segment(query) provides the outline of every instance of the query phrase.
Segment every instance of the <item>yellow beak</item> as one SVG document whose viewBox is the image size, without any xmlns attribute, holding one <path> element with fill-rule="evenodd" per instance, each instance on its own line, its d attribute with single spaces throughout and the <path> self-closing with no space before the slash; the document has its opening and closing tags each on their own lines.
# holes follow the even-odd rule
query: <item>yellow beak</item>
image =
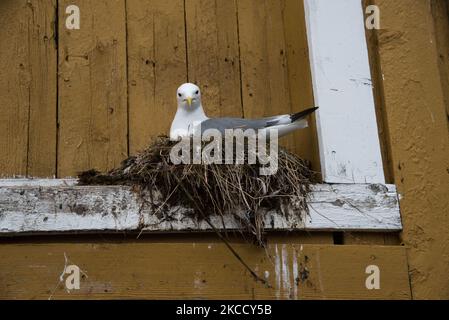
<svg viewBox="0 0 449 320">
<path fill-rule="evenodd" d="M 192 97 L 187 97 L 186 99 L 189 107 L 191 107 L 192 103 Z"/>
</svg>

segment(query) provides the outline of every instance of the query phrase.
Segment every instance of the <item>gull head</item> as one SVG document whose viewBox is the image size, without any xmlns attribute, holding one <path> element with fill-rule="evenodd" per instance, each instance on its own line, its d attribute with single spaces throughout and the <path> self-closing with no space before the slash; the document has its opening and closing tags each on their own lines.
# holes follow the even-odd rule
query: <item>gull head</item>
<svg viewBox="0 0 449 320">
<path fill-rule="evenodd" d="M 192 111 L 200 107 L 201 107 L 201 92 L 198 86 L 194 84 L 190 83 L 185 83 L 178 88 L 177 93 L 178 108 L 182 108 L 188 111 Z"/>
</svg>

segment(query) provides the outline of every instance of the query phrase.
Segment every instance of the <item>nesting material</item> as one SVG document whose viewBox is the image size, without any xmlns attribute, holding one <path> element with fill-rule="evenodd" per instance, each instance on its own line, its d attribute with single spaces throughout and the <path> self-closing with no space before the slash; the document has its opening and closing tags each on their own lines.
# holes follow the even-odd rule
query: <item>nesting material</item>
<svg viewBox="0 0 449 320">
<path fill-rule="evenodd" d="M 170 160 L 170 150 L 177 142 L 171 142 L 167 137 L 159 137 L 145 150 L 123 161 L 120 167 L 103 174 L 93 169 L 79 174 L 79 185 L 124 185 L 139 186 L 142 194 L 150 195 L 144 200 L 159 206 L 158 211 L 162 211 L 171 206 L 183 206 L 192 210 L 199 220 L 207 219 L 210 214 L 219 215 L 232 214 L 241 225 L 242 234 L 251 234 L 259 244 L 263 244 L 264 214 L 269 210 L 277 210 L 283 214 L 295 214 L 300 215 L 308 211 L 307 200 L 309 192 L 309 187 L 313 174 L 306 162 L 283 148 L 279 148 L 278 155 L 278 169 L 275 174 L 263 176 L 259 172 L 260 164 L 251 165 L 247 164 L 236 165 L 216 164 L 184 164 L 174 165 Z M 153 195 L 157 195 L 157 201 Z"/>
</svg>

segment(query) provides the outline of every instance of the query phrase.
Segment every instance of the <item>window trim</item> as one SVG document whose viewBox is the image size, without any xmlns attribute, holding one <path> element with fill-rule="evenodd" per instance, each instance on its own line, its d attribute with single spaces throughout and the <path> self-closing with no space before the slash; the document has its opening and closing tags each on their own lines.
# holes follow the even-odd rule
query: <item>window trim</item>
<svg viewBox="0 0 449 320">
<path fill-rule="evenodd" d="M 385 183 L 385 179 L 379 138 L 366 37 L 363 7 L 361 0 L 332 1 L 324 0 L 304 0 L 305 6 L 306 24 L 315 104 L 320 107 L 316 116 L 321 166 L 323 181 L 329 183 Z"/>
</svg>

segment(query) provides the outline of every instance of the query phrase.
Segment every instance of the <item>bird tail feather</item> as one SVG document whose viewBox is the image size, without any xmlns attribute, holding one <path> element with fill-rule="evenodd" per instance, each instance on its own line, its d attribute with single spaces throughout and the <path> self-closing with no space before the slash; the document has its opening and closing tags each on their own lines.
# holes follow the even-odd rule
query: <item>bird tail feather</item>
<svg viewBox="0 0 449 320">
<path fill-rule="evenodd" d="M 290 116 L 291 122 L 295 122 L 306 117 L 311 114 L 315 112 L 318 108 L 319 107 L 313 107 L 315 108 L 310 108 L 300 112 L 293 114 Z"/>
</svg>

